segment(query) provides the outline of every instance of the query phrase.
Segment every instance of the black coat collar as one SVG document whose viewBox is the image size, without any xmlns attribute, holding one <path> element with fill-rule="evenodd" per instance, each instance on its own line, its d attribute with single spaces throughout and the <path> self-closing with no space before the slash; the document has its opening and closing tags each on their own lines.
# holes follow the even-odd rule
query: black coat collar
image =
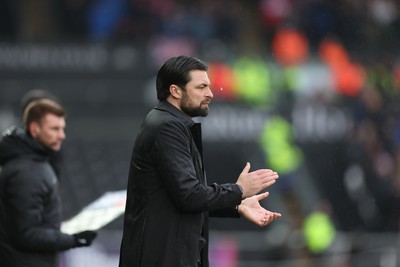
<svg viewBox="0 0 400 267">
<path fill-rule="evenodd" d="M 158 103 L 154 109 L 166 111 L 170 113 L 176 117 L 180 120 L 189 128 L 191 128 L 195 123 L 191 118 L 182 111 L 177 108 L 167 101 L 165 100 L 159 102 Z"/>
<path fill-rule="evenodd" d="M 183 122 L 185 126 L 189 128 L 192 135 L 195 143 L 201 155 L 202 155 L 202 139 L 201 134 L 202 136 L 201 124 L 199 123 L 194 122 L 191 118 L 182 111 L 177 108 L 167 101 L 165 100 L 160 102 L 156 105 L 155 109 L 164 111 L 168 112 L 179 119 L 179 120 Z"/>
</svg>

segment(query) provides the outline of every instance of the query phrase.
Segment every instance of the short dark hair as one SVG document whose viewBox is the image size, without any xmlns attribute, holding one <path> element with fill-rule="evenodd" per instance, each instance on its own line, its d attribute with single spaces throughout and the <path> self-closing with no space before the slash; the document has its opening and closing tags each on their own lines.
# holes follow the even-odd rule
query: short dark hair
<svg viewBox="0 0 400 267">
<path fill-rule="evenodd" d="M 185 90 L 186 85 L 190 80 L 189 72 L 193 70 L 200 70 L 207 71 L 208 67 L 206 63 L 194 57 L 187 56 L 181 55 L 182 56 L 173 57 L 167 60 L 158 71 L 156 82 L 157 98 L 159 100 L 164 100 L 170 95 L 169 89 L 170 85 L 174 84 Z"/>
<path fill-rule="evenodd" d="M 65 117 L 66 113 L 64 109 L 61 105 L 54 101 L 53 100 L 44 98 L 45 99 L 40 99 L 33 101 L 30 102 L 27 106 L 24 111 L 23 118 L 23 123 L 24 121 L 26 127 L 28 128 L 29 124 L 32 122 L 36 122 L 40 123 L 43 118 L 48 114 L 52 114 L 57 116 L 60 117 Z"/>
</svg>

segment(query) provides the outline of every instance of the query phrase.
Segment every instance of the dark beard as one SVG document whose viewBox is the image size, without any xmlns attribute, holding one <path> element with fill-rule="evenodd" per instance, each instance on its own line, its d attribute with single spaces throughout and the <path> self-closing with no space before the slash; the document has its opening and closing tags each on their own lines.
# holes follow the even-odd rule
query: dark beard
<svg viewBox="0 0 400 267">
<path fill-rule="evenodd" d="M 192 118 L 195 117 L 206 117 L 208 114 L 208 108 L 201 108 L 201 103 L 199 107 L 191 107 L 188 105 L 189 99 L 187 94 L 185 90 L 182 99 L 181 110 L 187 115 Z"/>
<path fill-rule="evenodd" d="M 208 109 L 206 108 L 202 109 L 201 107 L 195 107 L 181 106 L 182 111 L 187 115 L 190 117 L 206 117 L 208 114 Z"/>
</svg>

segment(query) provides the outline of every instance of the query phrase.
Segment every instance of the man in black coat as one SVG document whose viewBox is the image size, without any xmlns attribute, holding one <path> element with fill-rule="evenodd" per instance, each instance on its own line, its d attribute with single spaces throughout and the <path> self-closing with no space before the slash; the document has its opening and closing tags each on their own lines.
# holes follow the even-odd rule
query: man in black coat
<svg viewBox="0 0 400 267">
<path fill-rule="evenodd" d="M 57 252 L 76 247 L 89 246 L 96 235 L 95 231 L 87 231 L 73 235 L 64 234 L 60 231 L 61 215 L 60 198 L 58 190 L 58 179 L 54 167 L 50 163 L 52 158 L 61 148 L 62 143 L 65 138 L 65 112 L 61 105 L 49 99 L 39 99 L 33 101 L 26 106 L 23 114 L 26 129 L 18 128 L 11 128 L 4 133 L 0 145 L 0 258 L 1 266 L 14 267 L 54 267 L 59 266 Z"/>
<path fill-rule="evenodd" d="M 201 124 L 193 122 L 192 117 L 207 116 L 209 109 L 208 105 L 213 97 L 207 72 L 207 65 L 196 58 L 185 56 L 179 56 L 167 60 L 158 72 L 156 84 L 159 103 L 146 117 L 134 145 L 131 162 L 127 193 L 127 201 L 124 220 L 124 225 L 119 267 L 208 267 L 208 216 L 223 217 L 238 217 L 242 216 L 260 226 L 265 226 L 282 215 L 268 211 L 261 207 L 259 201 L 267 197 L 268 193 L 256 195 L 265 188 L 273 184 L 278 177 L 277 173 L 268 169 L 263 169 L 249 172 L 251 164 L 247 164 L 235 183 L 208 185 L 203 164 L 202 153 Z"/>
</svg>

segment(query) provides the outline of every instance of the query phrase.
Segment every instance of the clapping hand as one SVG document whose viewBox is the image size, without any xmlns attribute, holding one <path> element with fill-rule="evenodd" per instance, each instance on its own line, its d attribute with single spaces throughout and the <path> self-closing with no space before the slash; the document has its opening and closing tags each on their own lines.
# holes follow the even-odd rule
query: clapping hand
<svg viewBox="0 0 400 267">
<path fill-rule="evenodd" d="M 261 227 L 264 227 L 268 225 L 273 221 L 281 216 L 281 214 L 276 212 L 272 212 L 265 209 L 260 205 L 259 201 L 264 199 L 270 194 L 267 192 L 265 193 L 259 194 L 252 197 L 247 198 L 242 201 L 238 208 L 238 211 L 241 216 Z"/>
<path fill-rule="evenodd" d="M 269 169 L 261 169 L 250 172 L 251 165 L 248 162 L 239 176 L 236 183 L 243 189 L 243 198 L 251 197 L 258 193 L 262 190 L 274 184 L 276 180 L 279 176 L 276 172 Z"/>
</svg>

